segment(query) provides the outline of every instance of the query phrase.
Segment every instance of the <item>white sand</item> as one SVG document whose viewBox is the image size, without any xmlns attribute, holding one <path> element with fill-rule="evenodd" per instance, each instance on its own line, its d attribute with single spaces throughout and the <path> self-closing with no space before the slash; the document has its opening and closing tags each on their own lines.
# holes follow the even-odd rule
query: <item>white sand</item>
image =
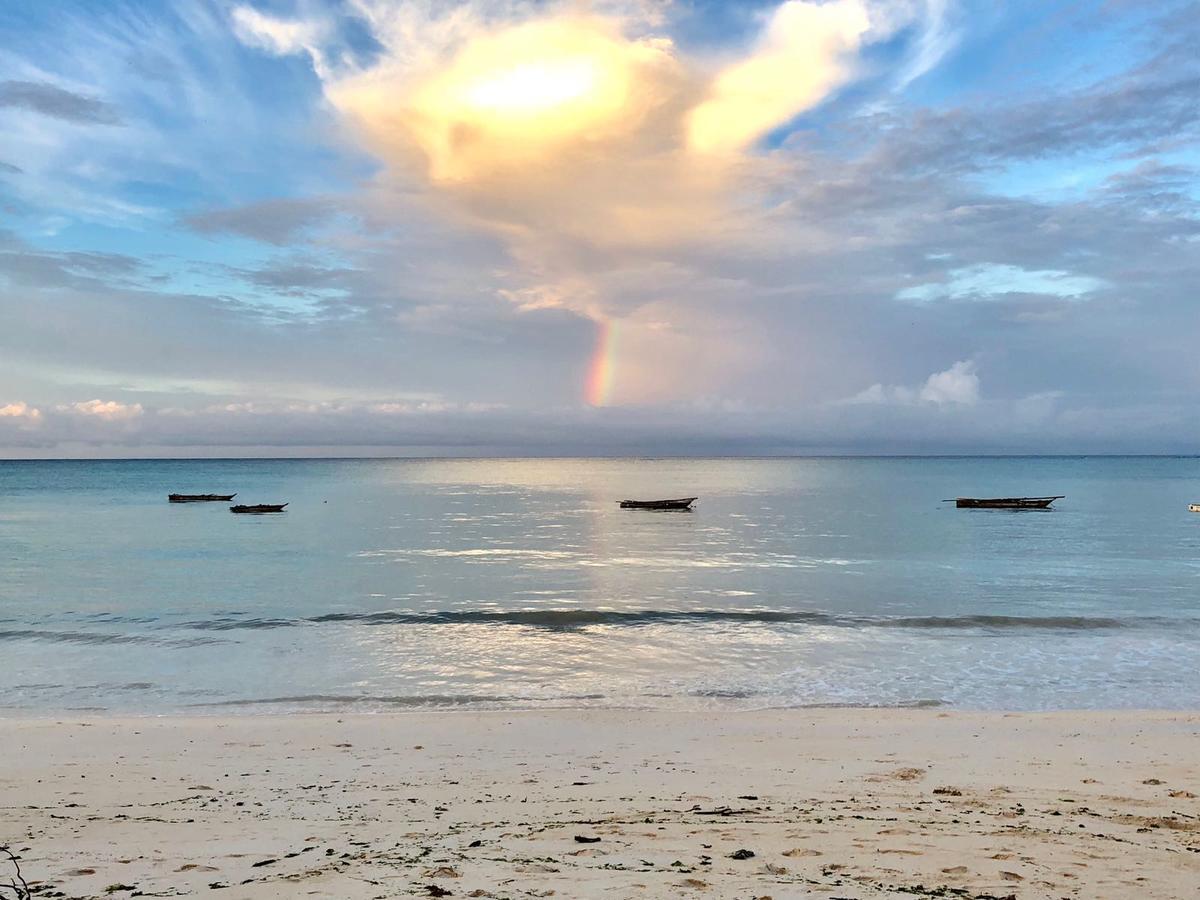
<svg viewBox="0 0 1200 900">
<path fill-rule="evenodd" d="M 302 897 L 369 898 L 403 896 L 613 898 L 975 897 L 1196 898 L 1200 866 L 1200 715 L 1160 713 L 979 714 L 930 710 L 805 710 L 697 716 L 674 713 L 603 711 L 409 713 L 389 715 L 125 719 L 0 720 L 0 838 L 19 850 L 27 879 L 45 884 L 43 896 L 102 897 L 202 895 L 229 898 Z M 744 848 L 753 858 L 729 858 Z"/>
</svg>

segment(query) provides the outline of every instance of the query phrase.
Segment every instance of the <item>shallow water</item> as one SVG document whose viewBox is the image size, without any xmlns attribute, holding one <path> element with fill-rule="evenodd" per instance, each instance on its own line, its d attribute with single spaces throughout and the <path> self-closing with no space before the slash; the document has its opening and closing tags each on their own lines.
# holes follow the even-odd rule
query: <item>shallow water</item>
<svg viewBox="0 0 1200 900">
<path fill-rule="evenodd" d="M 0 706 L 11 711 L 90 709 L 137 713 L 477 705 L 653 707 L 946 704 L 975 708 L 1195 707 L 1200 699 L 1200 516 L 1186 509 L 1200 498 L 1200 460 L 1192 458 L 817 458 L 774 460 L 395 460 L 0 462 Z M 1068 496 L 1049 512 L 955 510 L 943 497 L 1054 493 Z M 291 502 L 281 516 L 233 516 L 225 503 L 170 505 L 171 492 L 238 491 L 237 502 Z M 691 513 L 620 510 L 615 499 L 695 494 L 702 498 Z"/>
</svg>

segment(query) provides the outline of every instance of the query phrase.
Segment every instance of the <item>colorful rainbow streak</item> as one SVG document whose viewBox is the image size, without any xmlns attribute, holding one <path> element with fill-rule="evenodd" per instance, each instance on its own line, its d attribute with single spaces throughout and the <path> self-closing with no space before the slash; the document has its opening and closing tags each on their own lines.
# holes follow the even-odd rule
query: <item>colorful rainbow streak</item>
<svg viewBox="0 0 1200 900">
<path fill-rule="evenodd" d="M 617 339 L 618 335 L 618 323 L 608 320 L 596 322 L 597 327 L 596 342 L 585 385 L 585 402 L 593 406 L 606 406 L 611 402 L 613 386 Z"/>
</svg>

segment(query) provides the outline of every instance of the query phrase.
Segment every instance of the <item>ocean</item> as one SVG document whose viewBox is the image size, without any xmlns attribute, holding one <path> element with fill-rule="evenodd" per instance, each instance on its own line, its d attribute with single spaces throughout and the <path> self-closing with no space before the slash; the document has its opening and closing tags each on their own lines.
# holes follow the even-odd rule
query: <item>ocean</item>
<svg viewBox="0 0 1200 900">
<path fill-rule="evenodd" d="M 1200 699 L 1200 516 L 1186 507 L 1200 500 L 1200 460 L 1193 458 L 942 458 L 0 461 L 0 709 L 11 716 L 82 710 L 126 714 L 275 712 L 465 707 L 773 708 L 816 705 L 945 706 L 982 709 L 1195 708 Z M 957 510 L 944 497 L 1066 494 L 1051 511 Z M 168 492 L 235 492 L 238 502 L 289 502 L 280 516 L 232 516 L 225 503 L 168 505 Z M 692 512 L 621 510 L 618 499 L 700 495 Z"/>
</svg>

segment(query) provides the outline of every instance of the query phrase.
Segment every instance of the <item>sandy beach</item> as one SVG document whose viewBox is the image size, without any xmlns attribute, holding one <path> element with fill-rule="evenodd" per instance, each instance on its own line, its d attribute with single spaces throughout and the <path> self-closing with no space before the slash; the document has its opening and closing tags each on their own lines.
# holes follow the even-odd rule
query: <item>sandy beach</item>
<svg viewBox="0 0 1200 900">
<path fill-rule="evenodd" d="M 698 715 L 604 710 L 109 719 L 80 717 L 0 721 L 2 836 L 19 853 L 25 878 L 45 897 L 182 896 L 224 890 L 229 897 L 560 897 L 861 898 L 877 896 L 1159 898 L 1195 897 L 1200 871 L 1200 715 L 1158 712 L 1020 714 L 844 709 Z"/>
</svg>

